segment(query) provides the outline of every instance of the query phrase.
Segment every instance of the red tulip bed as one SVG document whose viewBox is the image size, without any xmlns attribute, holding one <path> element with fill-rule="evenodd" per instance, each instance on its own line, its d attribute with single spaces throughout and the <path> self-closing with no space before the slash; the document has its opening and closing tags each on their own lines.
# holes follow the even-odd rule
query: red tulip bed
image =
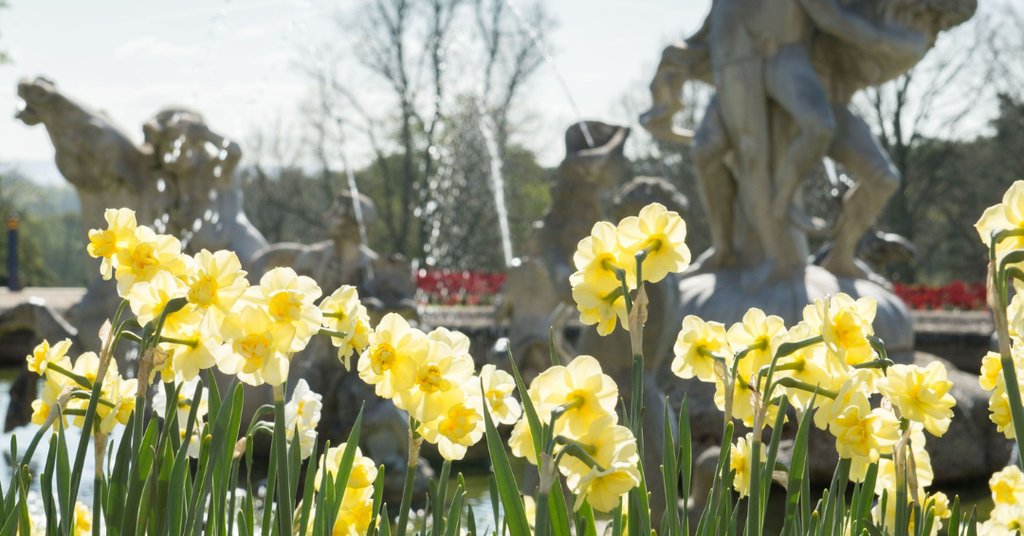
<svg viewBox="0 0 1024 536">
<path fill-rule="evenodd" d="M 417 286 L 421 301 L 433 305 L 487 305 L 493 303 L 506 278 L 506 274 L 498 272 L 483 272 L 463 270 L 436 269 L 434 270 L 420 269 L 416 275 Z"/>
<path fill-rule="evenodd" d="M 974 283 L 955 280 L 945 285 L 937 286 L 918 284 L 908 284 L 894 283 L 894 291 L 908 306 L 915 310 L 982 310 L 986 308 L 986 288 L 984 283 Z"/>
</svg>

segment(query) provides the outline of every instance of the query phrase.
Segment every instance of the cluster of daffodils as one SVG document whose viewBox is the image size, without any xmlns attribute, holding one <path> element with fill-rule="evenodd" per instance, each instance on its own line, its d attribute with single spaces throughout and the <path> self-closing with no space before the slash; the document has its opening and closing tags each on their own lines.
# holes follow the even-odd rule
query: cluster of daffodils
<svg viewBox="0 0 1024 536">
<path fill-rule="evenodd" d="M 470 341 L 464 334 L 439 327 L 428 333 L 412 326 L 398 314 L 388 313 L 367 336 L 368 344 L 359 357 L 357 367 L 360 378 L 374 387 L 376 395 L 393 401 L 396 407 L 407 412 L 417 435 L 437 446 L 442 456 L 449 460 L 462 460 L 468 447 L 478 442 L 484 434 L 484 403 L 498 422 L 514 422 L 520 412 L 518 403 L 511 395 L 515 385 L 510 375 L 486 365 L 477 377 L 473 359 L 469 352 Z"/>
<path fill-rule="evenodd" d="M 134 212 L 128 209 L 108 209 L 104 215 L 109 228 L 89 231 L 88 254 L 101 259 L 102 277 L 116 279 L 119 296 L 127 300 L 140 325 L 155 323 L 160 329 L 151 373 L 159 372 L 164 381 L 184 381 L 194 379 L 200 370 L 214 367 L 251 385 L 281 385 L 287 377 L 291 357 L 306 347 L 312 337 L 323 330 L 329 331 L 343 361 L 366 344 L 370 321 L 352 286 L 342 287 L 316 305 L 323 292 L 315 281 L 288 268 L 275 268 L 264 274 L 257 285 L 250 285 L 235 253 L 225 250 L 212 252 L 203 250 L 193 256 L 182 253 L 180 242 L 173 236 L 158 234 L 148 227 L 137 224 Z"/>
<path fill-rule="evenodd" d="M 996 312 L 997 331 L 1005 335 L 1000 353 L 990 352 L 983 358 L 980 379 L 981 388 L 991 392 L 989 404 L 990 419 L 1007 438 L 1014 439 L 1016 434 L 1011 412 L 1011 399 L 1007 390 L 1006 377 L 1015 375 L 1018 386 L 1022 383 L 1021 366 L 1024 362 L 1024 357 L 1021 350 L 1024 346 L 1024 284 L 1019 274 L 1021 266 L 1019 257 L 1024 249 L 1024 181 L 1016 181 L 1005 193 L 1000 203 L 986 209 L 975 227 L 983 244 L 989 247 L 992 273 L 990 283 L 998 299 L 1005 300 L 1009 289 L 1001 287 L 1009 279 L 1013 284 L 1013 295 L 1008 304 L 1002 301 L 990 304 Z M 1013 365 L 1012 371 L 1003 369 L 1008 363 Z"/>
<path fill-rule="evenodd" d="M 655 283 L 663 279 L 667 274 L 683 271 L 690 262 L 690 252 L 685 244 L 686 226 L 680 215 L 657 202 L 643 208 L 638 215 L 626 217 L 616 225 L 603 221 L 595 224 L 589 236 L 580 241 L 573 258 L 576 271 L 570 278 L 573 298 L 577 305 L 582 323 L 597 326 L 598 333 L 605 336 L 614 330 L 617 320 L 628 330 L 627 293 L 636 289 L 640 281 Z"/>
<path fill-rule="evenodd" d="M 71 347 L 71 341 L 66 339 L 51 346 L 47 340 L 40 343 L 26 359 L 29 370 L 43 377 L 44 384 L 39 398 L 32 403 L 33 412 L 31 422 L 38 425 L 59 424 L 58 419 L 66 425 L 68 417 L 72 417 L 72 423 L 76 426 L 82 426 L 89 400 L 99 374 L 100 359 L 94 352 L 80 354 L 73 364 L 67 354 Z M 117 424 L 126 424 L 135 407 L 138 384 L 137 379 L 123 379 L 115 362 L 111 360 L 102 380 L 97 408 L 98 429 L 103 434 L 109 434 Z"/>
<path fill-rule="evenodd" d="M 872 327 L 876 303 L 870 298 L 853 299 L 843 293 L 817 300 L 804 309 L 802 321 L 787 330 L 779 317 L 766 315 L 758 309 L 750 309 L 740 322 L 729 327 L 692 316 L 686 317 L 674 348 L 673 372 L 683 379 L 694 378 L 716 385 L 715 402 L 730 419 L 735 418 L 757 431 L 775 421 L 778 397 L 783 394 L 801 413 L 814 409 L 814 424 L 833 435 L 839 457 L 851 460 L 851 479 L 862 481 L 870 464 L 879 464 L 876 492 L 896 496 L 895 460 L 912 459 L 916 472 L 913 496 L 923 501 L 941 502 L 943 498 L 925 495 L 924 489 L 932 481 L 930 460 L 924 449 L 926 433 L 941 437 L 949 427 L 955 405 L 945 367 L 936 361 L 924 367 L 913 365 L 896 365 L 877 352 Z M 732 446 L 731 464 L 737 475 L 733 484 L 742 495 L 748 492 L 752 448 L 763 448 L 751 433 Z M 871 400 L 880 394 L 881 403 L 873 407 Z"/>
<path fill-rule="evenodd" d="M 374 498 L 373 493 L 378 470 L 371 459 L 363 455 L 359 448 L 355 446 L 355 455 L 333 528 L 332 535 L 359 536 L 367 534 L 373 517 Z M 314 488 L 318 494 L 321 490 L 321 483 L 325 477 L 332 480 L 336 479 L 347 443 L 343 443 L 329 449 L 321 456 L 315 477 Z M 314 534 L 313 514 L 305 534 Z"/>
<path fill-rule="evenodd" d="M 586 501 L 595 511 L 610 512 L 620 504 L 622 497 L 640 483 L 639 457 L 636 439 L 628 427 L 619 425 L 615 408 L 619 398 L 617 385 L 608 375 L 604 374 L 597 360 L 590 356 L 579 356 L 566 366 L 554 366 L 537 376 L 528 388 L 528 394 L 541 422 L 546 424 L 556 448 L 550 453 L 557 462 L 557 467 L 576 498 L 574 506 L 577 511 Z M 524 417 L 515 424 L 509 442 L 512 453 L 537 465 L 539 454 L 528 420 Z"/>
</svg>

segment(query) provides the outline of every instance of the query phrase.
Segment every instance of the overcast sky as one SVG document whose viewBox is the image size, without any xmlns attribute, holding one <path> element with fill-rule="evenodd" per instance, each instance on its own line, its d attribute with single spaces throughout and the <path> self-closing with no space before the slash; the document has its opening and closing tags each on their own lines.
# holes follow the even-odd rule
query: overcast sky
<svg viewBox="0 0 1024 536">
<path fill-rule="evenodd" d="M 21 77 L 43 75 L 53 79 L 64 92 L 83 103 L 102 110 L 138 141 L 142 123 L 159 109 L 174 103 L 203 111 L 214 130 L 243 141 L 256 129 L 295 115 L 309 85 L 294 65 L 326 41 L 345 42 L 333 15 L 351 13 L 358 4 L 355 0 L 333 1 L 277 0 L 180 0 L 172 2 L 49 0 L 11 0 L 8 8 L 0 12 L 0 47 L 11 55 L 14 63 L 0 66 L 0 163 L 52 160 L 52 148 L 42 127 L 29 128 L 12 117 L 17 108 L 16 83 Z M 558 25 L 548 40 L 554 61 L 542 67 L 532 82 L 528 108 L 537 119 L 537 133 L 529 141 L 548 165 L 560 160 L 562 131 L 576 117 L 553 69 L 560 71 L 583 117 L 629 122 L 620 100 L 630 90 L 646 86 L 665 44 L 698 28 L 710 4 L 709 0 L 552 0 L 546 6 Z"/>
</svg>

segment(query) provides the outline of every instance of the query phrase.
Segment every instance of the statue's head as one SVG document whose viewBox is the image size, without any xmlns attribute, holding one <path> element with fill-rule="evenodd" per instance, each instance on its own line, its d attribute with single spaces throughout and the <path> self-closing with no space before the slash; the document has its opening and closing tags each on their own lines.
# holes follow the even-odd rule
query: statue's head
<svg viewBox="0 0 1024 536">
<path fill-rule="evenodd" d="M 333 203 L 325 215 L 325 221 L 328 231 L 328 235 L 332 237 L 352 238 L 359 239 L 358 217 L 356 211 L 356 203 L 358 202 L 365 227 L 370 227 L 374 224 L 376 216 L 376 207 L 370 198 L 359 193 L 358 197 L 347 190 L 343 190 L 337 194 Z"/>
<path fill-rule="evenodd" d="M 194 130 L 205 125 L 202 115 L 194 110 L 180 107 L 173 107 L 161 110 L 145 123 L 142 128 L 145 144 L 151 147 L 158 158 L 164 158 L 172 145 L 178 140 L 185 141 Z"/>
<path fill-rule="evenodd" d="M 626 162 L 623 154 L 624 146 L 630 132 L 628 127 L 609 124 L 597 121 L 583 121 L 572 124 L 565 133 L 566 156 L 560 166 L 560 172 L 564 176 L 592 183 L 596 186 L 611 186 L 618 182 L 625 169 Z"/>
<path fill-rule="evenodd" d="M 23 79 L 18 83 L 17 94 L 22 101 L 22 106 L 15 116 L 27 125 L 35 125 L 41 123 L 49 109 L 59 102 L 61 98 L 54 82 L 43 77 L 37 77 L 33 79 Z"/>
</svg>

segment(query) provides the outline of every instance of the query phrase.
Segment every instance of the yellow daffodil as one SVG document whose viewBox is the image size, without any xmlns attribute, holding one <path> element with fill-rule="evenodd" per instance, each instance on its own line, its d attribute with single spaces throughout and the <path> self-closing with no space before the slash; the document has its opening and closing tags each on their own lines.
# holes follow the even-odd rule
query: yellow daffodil
<svg viewBox="0 0 1024 536">
<path fill-rule="evenodd" d="M 531 464 L 536 466 L 538 462 L 532 431 L 525 416 L 514 424 L 508 440 L 510 451 L 514 456 L 525 459 Z"/>
<path fill-rule="evenodd" d="M 979 383 L 982 388 L 987 391 L 993 391 L 1003 380 L 1001 356 L 997 352 L 988 351 L 982 360 L 981 371 L 979 378 Z"/>
<path fill-rule="evenodd" d="M 671 365 L 673 373 L 684 379 L 696 377 L 702 381 L 711 382 L 715 380 L 716 373 L 715 355 L 728 362 L 732 359 L 732 353 L 724 326 L 717 322 L 706 322 L 693 315 L 688 315 L 683 320 L 681 329 L 674 346 L 674 358 Z"/>
<path fill-rule="evenodd" d="M 34 348 L 32 354 L 28 355 L 26 359 L 28 366 L 28 370 L 42 376 L 47 376 L 50 364 L 56 365 L 66 370 L 70 370 L 72 367 L 70 359 L 67 355 L 67 351 L 70 349 L 71 343 L 70 339 L 65 339 L 51 346 L 48 341 L 44 340 Z"/>
<path fill-rule="evenodd" d="M 1007 439 L 1015 439 L 1015 428 L 1013 423 L 1009 399 L 1004 384 L 999 384 L 991 393 L 989 401 L 989 414 L 990 419 L 997 427 L 997 431 L 1004 434 Z"/>
<path fill-rule="evenodd" d="M 74 512 L 74 532 L 75 536 L 86 536 L 92 534 L 93 517 L 92 512 L 86 505 L 76 500 Z"/>
<path fill-rule="evenodd" d="M 1024 181 L 1017 180 L 1013 183 L 1003 196 L 1002 202 L 986 209 L 975 226 L 983 244 L 989 245 L 994 234 L 1003 231 L 1024 229 Z M 1015 236 L 1004 239 L 997 246 L 997 253 L 1002 254 L 1009 251 L 1024 249 L 1024 236 Z"/>
<path fill-rule="evenodd" d="M 446 459 L 452 461 L 463 459 L 468 447 L 477 443 L 483 437 L 485 425 L 483 413 L 483 404 L 478 385 L 479 379 L 473 376 L 468 383 L 466 392 L 455 403 L 448 406 L 441 415 L 432 421 L 421 424 L 418 430 L 422 437 L 431 443 L 437 445 L 439 453 Z"/>
<path fill-rule="evenodd" d="M 140 324 L 144 325 L 152 321 L 162 313 L 170 300 L 177 298 L 185 298 L 188 288 L 184 280 L 168 272 L 163 271 L 156 273 L 149 281 L 141 281 L 132 286 L 127 296 L 129 305 L 136 316 Z M 196 322 L 200 319 L 193 307 L 187 306 L 182 309 L 169 315 L 165 321 L 172 323 L 176 322 L 178 318 L 192 317 L 185 322 Z"/>
<path fill-rule="evenodd" d="M 542 418 L 547 420 L 557 408 L 564 411 L 554 424 L 556 433 L 577 437 L 587 432 L 593 422 L 605 416 L 615 415 L 615 407 L 618 401 L 618 388 L 612 378 L 602 372 L 599 362 L 594 357 L 583 355 L 576 358 L 566 366 L 554 366 L 541 373 L 532 382 L 528 391 L 530 397 Z"/>
<path fill-rule="evenodd" d="M 127 297 L 132 286 L 137 283 L 149 281 L 160 272 L 168 272 L 176 276 L 182 276 L 186 267 L 186 261 L 181 252 L 181 244 L 177 238 L 168 235 L 156 234 L 146 226 L 136 227 L 134 239 L 125 247 L 117 251 L 115 275 L 119 295 Z"/>
<path fill-rule="evenodd" d="M 938 362 L 933 362 L 924 368 L 913 365 L 895 365 L 888 367 L 885 378 L 878 382 L 877 386 L 880 392 L 890 400 L 899 410 L 902 416 L 912 421 L 922 423 L 927 431 L 937 437 L 943 435 L 949 427 L 953 414 L 952 408 L 957 403 L 949 392 L 953 384 L 947 378 L 945 366 Z"/>
<path fill-rule="evenodd" d="M 262 307 L 246 306 L 236 313 L 226 317 L 222 331 L 225 341 L 225 348 L 217 363 L 219 369 L 225 374 L 236 375 L 245 383 L 256 386 L 266 383 L 273 386 L 280 385 L 286 380 L 289 368 L 291 343 L 295 329 L 289 324 L 272 321 L 267 312 Z"/>
<path fill-rule="evenodd" d="M 417 365 L 414 383 L 407 389 L 397 392 L 393 400 L 396 406 L 405 411 L 420 423 L 434 420 L 450 406 L 460 401 L 464 394 L 464 385 L 473 377 L 474 363 L 469 354 L 455 351 L 447 344 L 431 337 L 428 346 L 428 351 Z"/>
<path fill-rule="evenodd" d="M 507 372 L 497 369 L 492 363 L 483 366 L 480 372 L 484 397 L 487 407 L 496 423 L 505 424 L 513 424 L 520 418 L 522 411 L 519 403 L 513 395 L 516 388 L 515 379 Z"/>
<path fill-rule="evenodd" d="M 899 422 L 891 412 L 880 408 L 872 410 L 866 397 L 861 392 L 853 392 L 847 405 L 833 411 L 833 416 L 829 424 L 829 430 L 836 439 L 836 449 L 842 458 L 867 457 L 876 461 L 881 453 L 889 452 L 899 438 Z"/>
<path fill-rule="evenodd" d="M 730 469 L 735 472 L 733 483 L 733 487 L 739 494 L 742 497 L 748 496 L 750 482 L 752 458 L 753 434 L 749 433 L 744 437 L 738 438 L 736 443 L 730 447 Z M 763 462 L 764 456 L 764 446 L 758 442 L 759 453 Z"/>
<path fill-rule="evenodd" d="M 263 275 L 258 286 L 249 287 L 244 294 L 244 298 L 248 303 L 262 306 L 266 311 L 274 324 L 291 326 L 294 336 L 291 343 L 290 352 L 298 352 L 305 348 L 311 338 L 319 331 L 322 321 L 322 313 L 315 303 L 323 292 L 313 279 L 299 275 L 292 269 L 287 267 L 273 268 Z"/>
<path fill-rule="evenodd" d="M 103 215 L 109 227 L 104 230 L 92 229 L 88 232 L 89 242 L 87 246 L 87 252 L 90 256 L 101 259 L 100 272 L 104 280 L 111 279 L 116 256 L 118 251 L 126 247 L 134 240 L 135 232 L 137 225 L 135 213 L 132 209 L 122 208 L 120 209 L 106 209 Z"/>
<path fill-rule="evenodd" d="M 810 387 L 809 389 L 797 388 L 787 388 L 787 397 L 794 406 L 806 412 L 813 400 L 817 406 L 830 405 L 830 400 L 821 393 L 815 393 L 814 389 L 819 388 L 835 392 L 844 384 L 850 374 L 847 367 L 836 367 L 827 357 L 825 344 L 818 344 L 806 346 L 779 359 L 777 373 L 778 377 L 790 377 Z M 795 342 L 805 340 L 815 335 L 813 330 L 804 322 L 800 322 L 786 333 L 785 342 Z M 824 429 L 827 425 L 827 417 L 817 417 L 826 419 L 818 422 L 820 428 Z M 817 415 L 828 411 L 819 411 Z"/>
<path fill-rule="evenodd" d="M 628 324 L 626 304 L 620 285 L 610 283 L 606 281 L 588 281 L 583 277 L 582 272 L 575 272 L 570 278 L 571 290 L 574 301 L 580 314 L 580 322 L 585 325 L 595 325 L 599 335 L 605 336 L 614 331 L 618 321 L 628 332 Z"/>
<path fill-rule="evenodd" d="M 220 250 L 213 252 L 204 249 L 191 258 L 185 279 L 187 289 L 186 296 L 189 302 L 206 317 L 215 327 L 219 327 L 224 315 L 228 314 L 249 287 L 245 271 L 241 269 L 240 261 L 234 251 Z"/>
<path fill-rule="evenodd" d="M 348 489 L 362 489 L 371 488 L 377 477 L 377 467 L 372 459 L 363 455 L 360 447 L 356 446 L 351 470 L 346 484 Z M 331 479 L 336 479 L 347 443 L 343 443 L 331 448 L 321 455 L 314 483 L 315 490 L 319 491 L 321 483 L 324 477 L 325 470 Z"/>
<path fill-rule="evenodd" d="M 423 332 L 410 326 L 404 318 L 395 313 L 388 313 L 382 318 L 369 338 L 369 344 L 360 356 L 357 367 L 360 378 L 369 385 L 374 385 L 377 396 L 390 399 L 398 393 L 411 388 L 416 381 L 418 366 L 425 358 L 429 350 L 429 340 Z"/>
<path fill-rule="evenodd" d="M 681 272 L 690 264 L 690 252 L 685 243 L 686 233 L 686 224 L 677 212 L 667 210 L 665 206 L 659 203 L 653 203 L 644 207 L 637 216 L 626 217 L 618 225 L 617 232 L 621 246 L 625 251 L 623 257 L 630 258 L 637 252 L 645 249 L 648 253 L 642 265 L 643 279 L 652 283 L 662 280 L 667 274 Z"/>
<path fill-rule="evenodd" d="M 829 384 L 822 383 L 820 387 L 832 389 L 837 395 L 834 399 L 824 395 L 819 395 L 816 403 L 818 410 L 814 415 L 814 424 L 820 429 L 824 430 L 828 428 L 830 422 L 839 415 L 841 411 L 853 403 L 854 397 L 866 399 L 874 393 L 873 389 L 872 372 L 865 370 L 856 370 L 848 375 L 836 375 L 842 379 L 842 383 L 837 386 L 833 383 Z"/>
<path fill-rule="evenodd" d="M 753 378 L 761 368 L 770 364 L 776 350 L 787 334 L 783 319 L 775 315 L 767 315 L 761 310 L 757 308 L 751 308 L 744 315 L 741 321 L 729 327 L 727 334 L 727 338 L 730 348 L 737 352 L 749 349 L 737 366 L 738 372 L 746 378 Z"/>
<path fill-rule="evenodd" d="M 628 428 L 614 424 L 614 419 L 609 415 L 592 422 L 587 432 L 579 437 L 577 441 L 589 455 L 594 466 L 571 455 L 565 455 L 559 468 L 566 477 L 566 483 L 576 496 L 574 507 L 577 511 L 586 501 L 598 512 L 609 512 L 620 504 L 622 496 L 638 485 L 641 480 L 638 467 L 639 457 L 635 438 Z"/>
<path fill-rule="evenodd" d="M 989 485 L 993 502 L 997 505 L 1004 504 L 1011 504 L 1024 505 L 1024 475 L 1018 465 L 1014 464 L 1006 467 L 992 475 L 989 480 Z"/>
<path fill-rule="evenodd" d="M 615 272 L 616 268 L 625 270 L 628 288 L 635 288 L 635 261 L 631 258 L 624 258 L 624 249 L 620 246 L 618 232 L 615 226 L 608 222 L 595 222 L 590 235 L 580 240 L 573 257 L 574 264 L 579 275 L 577 279 L 580 283 L 585 282 L 595 287 L 606 288 L 614 288 L 622 285 Z"/>
<path fill-rule="evenodd" d="M 169 382 L 174 380 L 187 381 L 196 378 L 199 372 L 214 366 L 227 350 L 224 345 L 219 331 L 211 332 L 207 323 L 178 323 L 166 325 L 161 335 L 172 342 L 162 342 L 159 347 L 167 355 L 163 366 L 155 370 L 161 373 L 162 381 Z M 191 320 L 198 320 L 197 316 Z"/>
<path fill-rule="evenodd" d="M 830 355 L 840 363 L 852 366 L 870 361 L 876 356 L 868 338 L 874 334 L 872 325 L 875 315 L 877 303 L 873 298 L 863 297 L 855 300 L 842 292 L 829 298 L 820 298 L 804 309 L 804 321 L 813 328 L 819 330 L 829 351 Z"/>
<path fill-rule="evenodd" d="M 43 387 L 38 398 L 32 402 L 32 406 L 33 412 L 31 416 L 31 424 L 40 425 L 44 424 L 50 414 L 51 410 L 57 402 L 60 395 L 66 388 L 70 389 L 73 384 L 66 375 L 56 374 L 46 374 Z M 53 425 L 58 427 L 58 422 L 55 418 Z M 69 363 L 68 370 L 72 369 Z"/>
<path fill-rule="evenodd" d="M 331 337 L 332 344 L 338 349 L 338 358 L 344 365 L 346 370 L 350 370 L 350 358 L 353 352 L 357 354 L 363 351 L 369 343 L 369 335 L 372 330 L 369 317 L 366 308 L 359 300 L 357 289 L 350 285 L 343 285 L 321 301 L 319 307 L 322 313 L 323 326 L 332 331 L 344 334 L 344 337 L 335 336 Z"/>
<path fill-rule="evenodd" d="M 317 435 L 316 429 L 321 417 L 322 399 L 321 395 L 312 391 L 305 379 L 300 379 L 295 385 L 291 398 L 284 406 L 286 439 L 290 442 L 294 440 L 294 435 L 298 433 L 301 457 L 304 459 L 310 456 L 316 443 Z"/>
<path fill-rule="evenodd" d="M 1024 505 L 1018 504 L 996 504 L 990 513 L 989 519 L 983 523 L 978 524 L 978 534 L 985 536 L 1017 536 L 1024 527 Z"/>
</svg>

